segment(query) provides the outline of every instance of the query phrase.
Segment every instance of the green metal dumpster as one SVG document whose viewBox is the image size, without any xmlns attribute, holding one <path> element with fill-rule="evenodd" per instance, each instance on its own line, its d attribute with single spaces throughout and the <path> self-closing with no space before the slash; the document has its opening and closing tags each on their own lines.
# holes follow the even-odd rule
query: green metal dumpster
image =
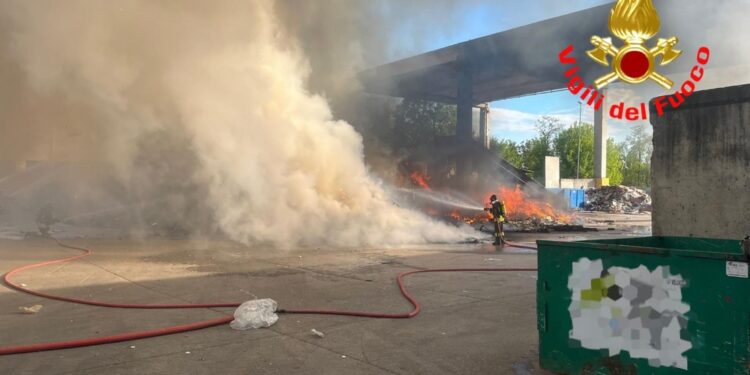
<svg viewBox="0 0 750 375">
<path fill-rule="evenodd" d="M 540 363 L 542 368 L 561 374 L 750 374 L 750 280 L 748 276 L 748 241 L 666 237 L 648 237 L 574 242 L 539 241 L 537 299 Z"/>
</svg>

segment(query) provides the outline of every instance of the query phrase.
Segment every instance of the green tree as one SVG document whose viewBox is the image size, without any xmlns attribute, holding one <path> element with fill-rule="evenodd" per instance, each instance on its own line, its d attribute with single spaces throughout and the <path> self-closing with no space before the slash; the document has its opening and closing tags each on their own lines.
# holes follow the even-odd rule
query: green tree
<svg viewBox="0 0 750 375">
<path fill-rule="evenodd" d="M 456 125 L 456 107 L 438 103 L 417 100 L 405 99 L 396 109 L 394 116 L 394 141 L 397 147 L 411 148 L 430 143 L 438 136 L 446 136 L 454 133 Z"/>
<path fill-rule="evenodd" d="M 607 142 L 607 174 L 611 185 L 619 185 L 623 183 L 624 150 L 627 147 L 623 144 L 618 144 L 610 137 Z"/>
<path fill-rule="evenodd" d="M 492 151 L 505 160 L 511 164 L 516 167 L 522 167 L 523 163 L 523 158 L 521 152 L 521 145 L 511 140 L 504 139 L 500 140 L 496 138 L 492 138 L 490 141 L 490 147 Z"/>
<path fill-rule="evenodd" d="M 594 166 L 594 128 L 592 124 L 583 123 L 572 126 L 560 132 L 555 141 L 555 147 L 561 160 L 560 173 L 563 178 L 576 178 L 578 166 L 579 142 L 580 142 L 580 167 L 579 178 L 593 178 Z"/>
<path fill-rule="evenodd" d="M 581 124 L 576 124 L 560 132 L 555 140 L 555 149 L 561 161 L 560 171 L 563 178 L 574 178 L 578 167 L 579 141 L 580 139 L 580 170 L 579 174 L 580 178 L 594 178 L 594 163 L 595 141 L 594 128 L 593 124 L 583 123 Z M 607 140 L 607 174 L 612 184 L 618 184 L 622 183 L 623 177 L 623 151 L 624 145 L 619 145 L 611 138 Z"/>
<path fill-rule="evenodd" d="M 529 170 L 531 173 L 532 177 L 539 179 L 543 178 L 544 174 L 544 164 L 546 156 L 551 156 L 549 145 L 541 138 L 537 137 L 526 141 L 520 146 L 522 157 L 522 168 Z"/>
<path fill-rule="evenodd" d="M 542 116 L 537 121 L 535 125 L 538 135 L 537 137 L 526 141 L 520 147 L 522 163 L 523 168 L 531 171 L 534 178 L 543 178 L 544 174 L 544 170 L 545 156 L 556 156 L 555 145 L 555 140 L 562 127 L 561 121 L 557 118 L 549 116 Z"/>
<path fill-rule="evenodd" d="M 538 135 L 539 145 L 546 150 L 546 156 L 554 156 L 555 152 L 554 143 L 555 139 L 563 127 L 562 123 L 558 118 L 550 116 L 542 116 L 537 121 L 535 125 Z"/>
<path fill-rule="evenodd" d="M 634 127 L 626 142 L 627 151 L 624 156 L 623 179 L 623 184 L 642 188 L 650 186 L 651 176 L 651 171 L 650 164 L 653 151 L 652 136 L 648 131 L 646 125 L 641 124 Z"/>
</svg>

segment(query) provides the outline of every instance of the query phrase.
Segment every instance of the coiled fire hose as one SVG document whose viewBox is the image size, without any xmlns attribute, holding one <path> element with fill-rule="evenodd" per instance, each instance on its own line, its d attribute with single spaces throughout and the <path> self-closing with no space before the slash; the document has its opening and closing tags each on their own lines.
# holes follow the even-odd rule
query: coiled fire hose
<svg viewBox="0 0 750 375">
<path fill-rule="evenodd" d="M 81 339 L 14 346 L 0 347 L 0 355 L 5 355 L 26 353 L 84 347 L 135 340 L 180 333 L 212 327 L 229 323 L 233 320 L 233 316 L 225 316 L 219 318 L 149 330 L 130 332 L 107 336 L 85 338 Z M 235 308 L 242 304 L 237 302 L 225 303 L 181 304 L 133 304 L 113 303 L 67 297 L 31 290 L 12 281 L 13 276 L 17 275 L 27 270 L 74 261 L 91 255 L 92 251 L 88 249 L 65 244 L 55 239 L 58 245 L 65 248 L 81 251 L 79 255 L 36 263 L 23 266 L 13 269 L 3 276 L 3 281 L 7 286 L 20 292 L 48 299 L 86 305 L 109 308 L 134 309 L 189 309 L 212 308 Z M 397 276 L 397 283 L 402 296 L 413 306 L 412 310 L 406 313 L 391 313 L 327 310 L 278 309 L 277 314 L 333 315 L 387 319 L 405 319 L 412 318 L 418 315 L 421 309 L 421 305 L 411 293 L 405 288 L 404 279 L 408 276 L 421 273 L 479 272 L 532 272 L 538 270 L 533 268 L 456 268 L 454 269 L 431 269 L 403 272 Z M 533 247 L 508 243 L 507 246 L 535 250 Z"/>
</svg>

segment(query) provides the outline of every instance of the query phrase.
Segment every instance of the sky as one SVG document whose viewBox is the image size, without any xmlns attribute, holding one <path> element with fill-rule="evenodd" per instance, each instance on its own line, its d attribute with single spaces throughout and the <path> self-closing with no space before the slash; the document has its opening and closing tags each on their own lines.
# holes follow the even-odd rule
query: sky
<svg viewBox="0 0 750 375">
<path fill-rule="evenodd" d="M 430 36 L 416 49 L 417 53 L 425 52 L 532 23 L 611 2 L 607 0 L 542 1 L 528 1 L 524 2 L 500 0 L 483 1 L 478 5 L 469 6 L 461 10 L 459 26 L 449 32 L 436 33 Z M 537 136 L 534 125 L 539 117 L 548 115 L 560 118 L 566 126 L 573 126 L 579 119 L 579 108 L 578 99 L 567 91 L 549 93 L 507 100 L 491 103 L 491 126 L 492 136 L 501 139 L 508 139 L 520 142 Z M 619 142 L 624 141 L 636 122 L 620 122 L 609 120 L 609 136 Z M 607 96 L 612 100 L 623 101 L 628 94 L 623 88 L 614 90 Z M 583 106 L 582 117 L 583 122 L 593 123 L 594 113 L 590 107 Z M 404 52 L 402 57 L 415 54 L 414 49 L 409 52 Z M 399 55 L 399 50 L 393 54 Z"/>
</svg>

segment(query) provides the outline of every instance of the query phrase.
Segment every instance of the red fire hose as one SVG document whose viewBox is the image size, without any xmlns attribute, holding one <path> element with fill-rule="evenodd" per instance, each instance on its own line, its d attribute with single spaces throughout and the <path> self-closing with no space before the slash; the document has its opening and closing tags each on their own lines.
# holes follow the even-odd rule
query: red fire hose
<svg viewBox="0 0 750 375">
<path fill-rule="evenodd" d="M 539 250 L 535 247 L 513 243 L 506 240 L 504 242 L 505 246 L 515 248 L 516 248 L 526 249 L 535 251 Z"/>
<path fill-rule="evenodd" d="M 134 340 L 186 332 L 226 324 L 233 320 L 233 316 L 226 316 L 220 318 L 150 330 L 124 333 L 115 335 L 100 337 L 92 337 L 76 340 L 41 343 L 20 346 L 0 347 L 0 355 L 16 354 L 90 346 Z M 56 240 L 59 246 L 71 249 L 82 251 L 82 254 L 65 258 L 41 262 L 15 268 L 4 275 L 3 280 L 7 286 L 18 291 L 44 298 L 61 301 L 108 308 L 139 309 L 186 309 L 209 308 L 237 308 L 241 303 L 175 304 L 131 304 L 111 303 L 60 296 L 41 292 L 28 289 L 12 281 L 12 277 L 24 271 L 49 265 L 69 262 L 86 257 L 92 254 L 91 250 L 84 248 L 68 245 Z M 280 309 L 276 312 L 280 314 L 303 314 L 348 316 L 391 319 L 405 319 L 412 318 L 418 315 L 421 309 L 419 302 L 409 293 L 404 284 L 404 278 L 410 275 L 421 273 L 456 272 L 514 272 L 537 271 L 531 268 L 508 268 L 504 269 L 494 268 L 486 269 L 471 268 L 467 269 L 430 269 L 405 272 L 398 275 L 397 282 L 401 294 L 414 307 L 410 312 L 397 314 L 387 313 L 329 310 L 314 310 Z M 537 250 L 532 247 L 509 244 L 507 246 Z"/>
</svg>

